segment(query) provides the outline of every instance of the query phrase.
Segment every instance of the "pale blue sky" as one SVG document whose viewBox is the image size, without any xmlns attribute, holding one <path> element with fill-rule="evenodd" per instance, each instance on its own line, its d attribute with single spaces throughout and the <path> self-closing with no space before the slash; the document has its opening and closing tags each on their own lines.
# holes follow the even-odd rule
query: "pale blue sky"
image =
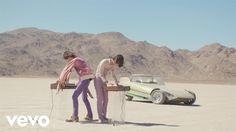
<svg viewBox="0 0 236 132">
<path fill-rule="evenodd" d="M 0 32 L 8 31 L 24 27 L 33 27 L 51 30 L 58 32 L 71 32 L 94 33 L 109 32 L 113 31 L 122 33 L 129 38 L 136 41 L 146 41 L 159 46 L 166 46 L 174 50 L 180 48 L 185 49 L 196 50 L 204 45 L 216 42 L 218 42 L 229 47 L 236 47 L 236 0 L 115 0 L 49 0 L 0 0 Z"/>
</svg>

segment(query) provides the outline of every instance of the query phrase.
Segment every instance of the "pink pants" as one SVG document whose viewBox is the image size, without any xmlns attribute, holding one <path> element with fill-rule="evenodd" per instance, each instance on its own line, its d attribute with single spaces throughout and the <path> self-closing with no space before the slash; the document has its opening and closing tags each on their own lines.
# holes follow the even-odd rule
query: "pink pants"
<svg viewBox="0 0 236 132">
<path fill-rule="evenodd" d="M 106 119 L 107 110 L 108 98 L 108 91 L 104 89 L 104 85 L 105 85 L 100 77 L 96 77 L 94 80 L 95 90 L 96 88 L 97 102 L 97 107 L 98 117 L 101 121 L 102 120 Z"/>
</svg>

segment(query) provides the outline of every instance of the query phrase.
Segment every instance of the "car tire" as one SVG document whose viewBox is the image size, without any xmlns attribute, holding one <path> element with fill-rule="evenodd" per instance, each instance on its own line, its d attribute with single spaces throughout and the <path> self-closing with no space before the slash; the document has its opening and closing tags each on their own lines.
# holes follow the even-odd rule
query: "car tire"
<svg viewBox="0 0 236 132">
<path fill-rule="evenodd" d="M 132 101 L 133 100 L 133 96 L 127 95 L 125 96 L 127 97 L 126 100 L 128 101 Z"/>
<path fill-rule="evenodd" d="M 194 98 L 193 99 L 189 99 L 189 100 L 184 102 L 185 105 L 191 105 L 196 101 L 196 97 L 195 93 L 194 93 L 190 91 L 188 92 L 194 96 Z"/>
<path fill-rule="evenodd" d="M 151 101 L 156 104 L 164 104 L 166 100 L 166 98 L 163 92 L 156 90 L 154 90 L 151 94 Z"/>
</svg>

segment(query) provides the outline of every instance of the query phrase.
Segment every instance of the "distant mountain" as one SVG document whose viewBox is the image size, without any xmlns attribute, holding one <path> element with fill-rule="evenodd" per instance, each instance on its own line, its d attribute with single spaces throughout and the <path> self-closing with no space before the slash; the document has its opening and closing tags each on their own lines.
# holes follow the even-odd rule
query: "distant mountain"
<svg viewBox="0 0 236 132">
<path fill-rule="evenodd" d="M 147 73 L 158 74 L 166 79 L 173 80 L 196 81 L 236 81 L 236 49 L 226 47 L 217 43 L 208 45 L 196 51 L 182 50 L 184 49 L 173 51 L 166 47 L 159 47 L 146 42 L 136 42 L 129 39 L 119 32 L 109 32 L 97 34 L 77 33 L 73 32 L 69 33 L 60 33 L 34 28 L 24 28 L 4 33 L 0 33 L 0 76 L 58 76 L 65 63 L 66 62 L 62 59 L 62 55 L 65 50 L 72 50 L 79 56 L 85 59 L 91 66 L 95 70 L 100 60 L 104 58 L 118 54 L 123 54 L 125 57 L 125 65 L 130 72 L 135 73 Z M 129 74 L 122 70 L 120 74 L 124 75 Z"/>
</svg>

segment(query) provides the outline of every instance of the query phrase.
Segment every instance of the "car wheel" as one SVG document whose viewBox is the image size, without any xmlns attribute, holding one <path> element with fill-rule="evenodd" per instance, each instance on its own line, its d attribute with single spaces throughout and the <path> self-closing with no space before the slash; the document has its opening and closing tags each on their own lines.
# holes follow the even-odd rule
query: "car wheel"
<svg viewBox="0 0 236 132">
<path fill-rule="evenodd" d="M 134 96 L 126 95 L 127 98 L 125 99 L 128 101 L 132 101 L 133 97 Z"/>
<path fill-rule="evenodd" d="M 189 100 L 184 102 L 185 105 L 191 105 L 196 101 L 196 97 L 195 93 L 189 91 L 189 93 L 193 95 L 195 97 L 193 99 L 189 99 Z"/>
<path fill-rule="evenodd" d="M 156 90 L 154 90 L 151 94 L 151 99 L 153 103 L 157 104 L 161 104 L 165 103 L 166 99 L 166 98 L 163 92 Z"/>
</svg>

